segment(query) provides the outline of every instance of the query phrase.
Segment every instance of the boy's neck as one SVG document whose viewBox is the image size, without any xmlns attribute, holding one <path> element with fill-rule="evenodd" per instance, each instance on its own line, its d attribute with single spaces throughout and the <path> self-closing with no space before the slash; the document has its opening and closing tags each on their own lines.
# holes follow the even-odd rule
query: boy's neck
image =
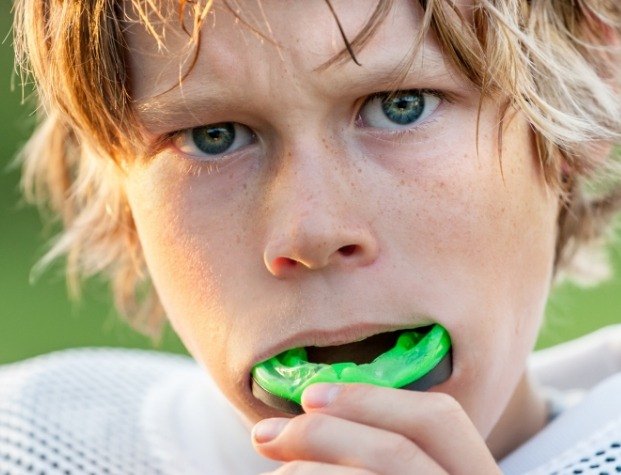
<svg viewBox="0 0 621 475">
<path fill-rule="evenodd" d="M 544 428 L 548 420 L 548 405 L 543 395 L 532 382 L 526 372 L 522 377 L 505 411 L 487 439 L 487 444 L 496 460 L 500 460 Z"/>
</svg>

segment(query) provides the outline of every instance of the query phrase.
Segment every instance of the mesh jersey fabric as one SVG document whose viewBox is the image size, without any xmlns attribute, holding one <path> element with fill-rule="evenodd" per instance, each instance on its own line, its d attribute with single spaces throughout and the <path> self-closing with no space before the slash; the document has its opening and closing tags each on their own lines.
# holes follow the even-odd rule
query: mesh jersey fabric
<svg viewBox="0 0 621 475">
<path fill-rule="evenodd" d="M 259 457 L 252 448 L 247 427 L 200 367 L 190 358 L 147 351 L 110 349 L 78 349 L 59 352 L 0 367 L 0 475 L 146 474 L 181 475 L 207 474 L 238 475 L 255 474 L 277 468 L 278 464 Z M 595 388 L 576 406 L 565 411 L 542 431 L 504 460 L 500 466 L 506 474 L 621 474 L 621 375 L 609 377 Z"/>
<path fill-rule="evenodd" d="M 601 474 L 621 474 L 621 456 L 619 452 L 621 441 L 621 325 L 617 324 L 599 330 L 575 340 L 535 353 L 530 360 L 531 375 L 545 387 L 566 408 L 561 415 L 528 441 L 503 460 L 501 467 L 506 474 Z"/>
<path fill-rule="evenodd" d="M 539 433 L 503 460 L 500 465 L 504 474 L 509 475 L 588 475 L 617 475 L 621 473 L 621 373 L 608 378 L 593 389 L 578 404 L 562 413 Z"/>
<path fill-rule="evenodd" d="M 162 461 L 143 450 L 146 434 L 138 427 L 139 421 L 136 416 L 140 411 L 145 388 L 156 383 L 171 367 L 185 364 L 179 360 L 157 355 L 81 350 L 48 355 L 7 367 L 0 374 L 0 473 L 68 474 L 75 473 L 107 474 L 129 472 L 163 474 Z"/>
<path fill-rule="evenodd" d="M 53 353 L 0 368 L 0 475 L 75 475 L 138 474 L 142 475 L 255 474 L 262 470 L 274 469 L 276 465 L 261 458 L 252 451 L 248 430 L 201 369 L 191 358 L 148 351 L 109 349 L 76 349 Z"/>
</svg>

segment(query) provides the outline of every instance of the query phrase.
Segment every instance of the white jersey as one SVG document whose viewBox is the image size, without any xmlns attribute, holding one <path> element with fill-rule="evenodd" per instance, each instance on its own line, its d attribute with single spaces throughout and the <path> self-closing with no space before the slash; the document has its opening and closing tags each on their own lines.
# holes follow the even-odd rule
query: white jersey
<svg viewBox="0 0 621 475">
<path fill-rule="evenodd" d="M 621 475 L 621 325 L 615 325 L 598 331 L 579 339 L 534 354 L 530 362 L 532 373 L 546 387 L 556 400 L 562 399 L 560 405 L 566 406 L 559 416 L 533 437 L 501 462 L 502 471 L 509 475 L 525 474 L 534 475 L 577 475 L 581 474 L 600 475 Z"/>
<path fill-rule="evenodd" d="M 53 353 L 0 368 L 0 475 L 150 474 L 173 475 L 213 474 L 218 475 L 249 475 L 277 469 L 278 463 L 261 458 L 252 448 L 249 430 L 203 370 L 191 358 L 149 351 L 108 349 L 78 349 Z M 541 432 L 500 463 L 506 474 L 621 474 L 621 375 L 612 375 L 621 370 L 621 327 L 615 327 L 573 343 L 536 355 L 533 361 L 534 372 L 545 382 L 552 383 L 566 395 L 571 390 L 589 391 L 580 403 L 565 410 Z M 571 367 L 564 379 L 558 375 L 568 365 L 586 373 L 577 378 Z"/>
<path fill-rule="evenodd" d="M 252 474 L 275 469 L 278 465 L 257 455 L 252 448 L 248 429 L 199 366 L 191 358 L 148 351 L 108 349 L 77 349 L 53 353 L 3 367 L 0 371 L 0 475 L 81 475 L 134 474 L 139 475 Z"/>
</svg>

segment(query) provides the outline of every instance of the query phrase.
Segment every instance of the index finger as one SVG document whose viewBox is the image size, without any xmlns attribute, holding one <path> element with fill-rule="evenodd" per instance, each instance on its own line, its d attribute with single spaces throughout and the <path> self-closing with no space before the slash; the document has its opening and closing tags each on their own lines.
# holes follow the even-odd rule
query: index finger
<svg viewBox="0 0 621 475">
<path fill-rule="evenodd" d="M 401 434 L 411 440 L 447 471 L 452 474 L 491 473 L 501 473 L 483 439 L 472 422 L 457 401 L 449 395 L 442 393 L 399 390 L 364 384 L 315 384 L 305 391 L 302 398 L 302 404 L 305 412 L 320 412 L 381 429 Z"/>
</svg>

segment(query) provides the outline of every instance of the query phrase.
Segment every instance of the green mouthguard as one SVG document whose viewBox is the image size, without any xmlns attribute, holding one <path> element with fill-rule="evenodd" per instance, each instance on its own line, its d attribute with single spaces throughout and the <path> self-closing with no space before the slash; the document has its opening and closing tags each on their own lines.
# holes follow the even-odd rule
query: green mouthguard
<svg viewBox="0 0 621 475">
<path fill-rule="evenodd" d="M 424 390 L 431 385 L 440 383 L 450 376 L 451 366 L 450 350 L 451 342 L 448 332 L 441 326 L 437 324 L 430 327 L 403 331 L 396 339 L 396 343 L 392 348 L 376 357 L 371 363 L 361 364 L 350 362 L 342 362 L 330 364 L 308 362 L 306 349 L 300 348 L 287 350 L 255 366 L 252 371 L 253 385 L 253 394 L 268 405 L 288 412 L 299 413 L 302 393 L 309 386 L 316 383 L 367 383 L 386 387 Z M 416 387 L 416 381 L 427 380 L 421 387 Z M 435 367 L 438 374 L 430 378 Z"/>
</svg>

